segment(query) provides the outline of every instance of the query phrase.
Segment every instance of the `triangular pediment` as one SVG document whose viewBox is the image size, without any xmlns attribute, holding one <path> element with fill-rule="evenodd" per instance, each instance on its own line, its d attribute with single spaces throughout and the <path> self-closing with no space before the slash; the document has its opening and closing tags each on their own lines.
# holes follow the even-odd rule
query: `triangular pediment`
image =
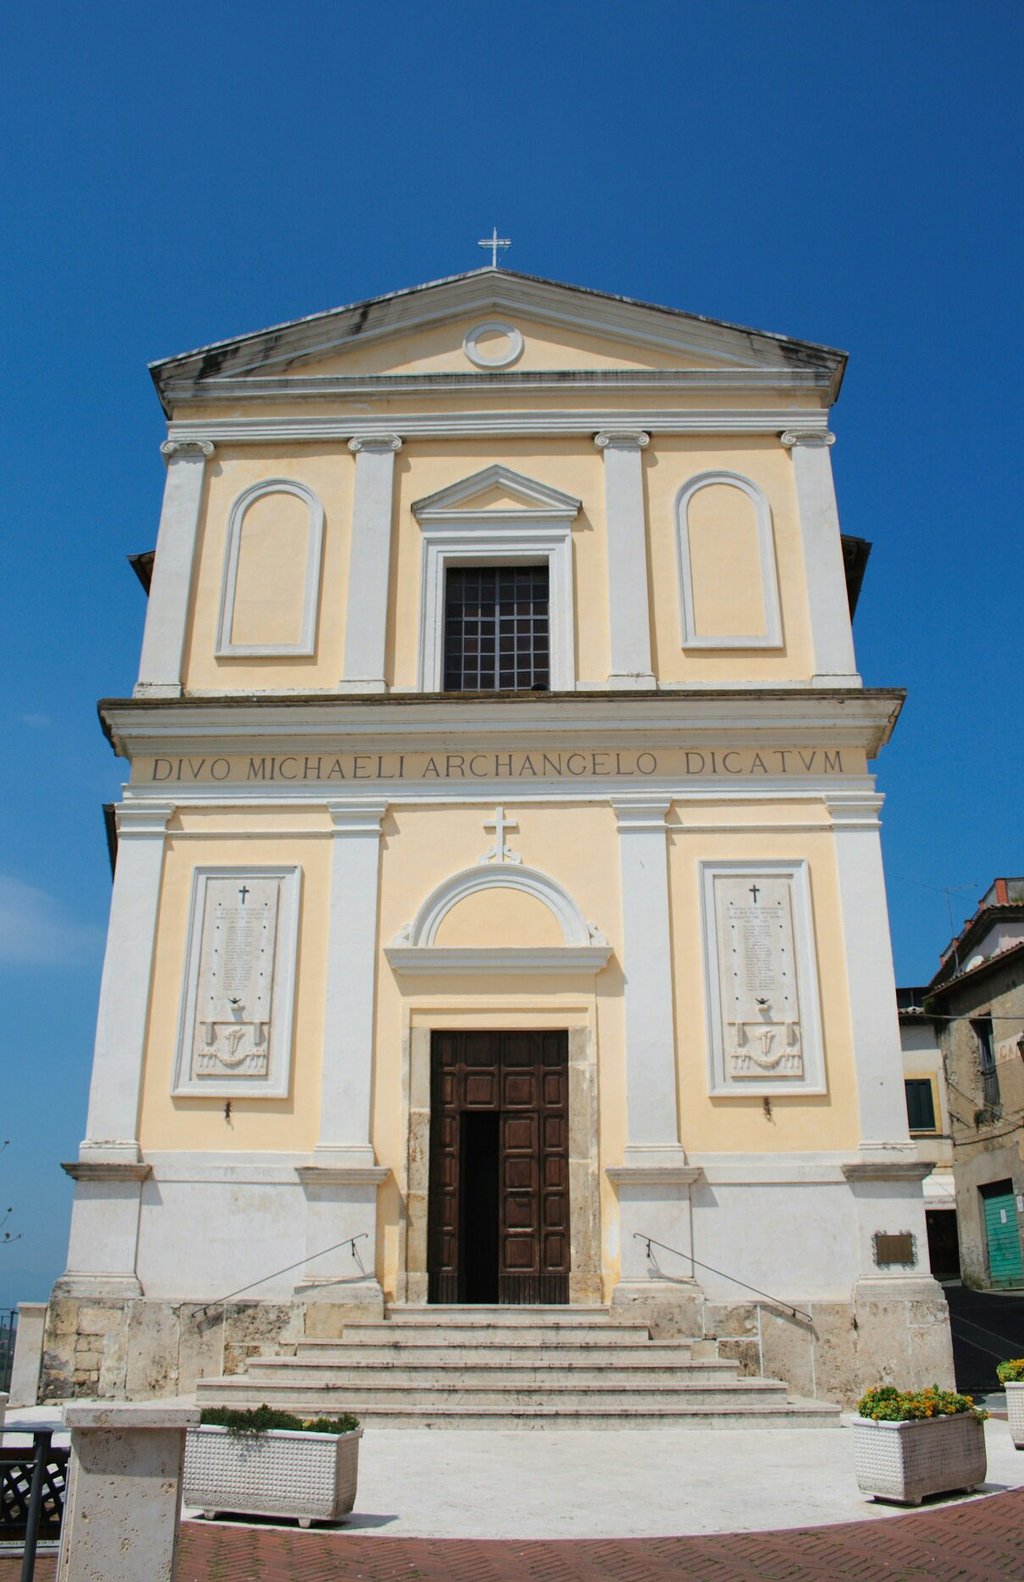
<svg viewBox="0 0 1024 1582">
<path fill-rule="evenodd" d="M 485 516 L 488 511 L 503 515 L 518 512 L 542 512 L 546 515 L 573 518 L 581 508 L 581 500 L 500 464 L 494 464 L 413 503 L 411 508 L 419 521 L 429 521 L 463 512 Z"/>
<path fill-rule="evenodd" d="M 479 382 L 593 372 L 614 378 L 635 369 L 656 377 L 674 370 L 767 374 L 773 371 L 815 382 L 835 396 L 846 355 L 826 347 L 622 297 L 495 268 L 486 268 L 300 319 L 155 363 L 150 369 L 166 409 L 181 401 L 202 400 L 205 393 L 286 392 L 290 387 L 307 395 L 342 380 L 458 378 Z M 493 324 L 511 327 L 523 344 L 505 360 L 474 359 L 467 350 L 467 338 Z"/>
</svg>

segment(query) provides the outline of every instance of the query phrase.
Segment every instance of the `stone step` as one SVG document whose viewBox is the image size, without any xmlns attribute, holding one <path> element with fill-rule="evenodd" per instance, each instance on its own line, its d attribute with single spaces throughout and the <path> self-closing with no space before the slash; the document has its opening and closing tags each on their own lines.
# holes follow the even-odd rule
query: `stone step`
<svg viewBox="0 0 1024 1582">
<path fill-rule="evenodd" d="M 249 1359 L 245 1377 L 254 1381 L 272 1381 L 293 1386 L 328 1385 L 333 1388 L 359 1388 L 378 1385 L 394 1387 L 397 1379 L 405 1389 L 437 1389 L 492 1386 L 503 1389 L 537 1387 L 569 1389 L 608 1385 L 649 1390 L 676 1383 L 714 1387 L 737 1380 L 737 1365 L 727 1362 L 685 1366 L 646 1361 L 623 1367 L 591 1366 L 584 1363 L 539 1361 L 529 1366 L 451 1363 L 441 1360 L 430 1363 L 376 1363 L 357 1358 L 343 1364 L 308 1362 L 290 1358 Z"/>
<path fill-rule="evenodd" d="M 648 1342 L 648 1330 L 639 1325 L 571 1325 L 528 1323 L 505 1325 L 486 1320 L 431 1324 L 393 1320 L 379 1322 L 357 1322 L 344 1325 L 343 1340 L 395 1344 L 407 1339 L 421 1341 L 432 1336 L 439 1345 L 454 1336 L 483 1345 L 529 1342 L 572 1347 L 584 1344 L 617 1345 L 621 1343 Z M 302 1341 L 303 1346 L 316 1345 L 317 1341 Z M 323 1345 L 337 1344 L 337 1340 L 324 1340 Z"/>
<path fill-rule="evenodd" d="M 557 1394 L 528 1409 L 505 1402 L 495 1406 L 458 1399 L 419 1406 L 402 1397 L 398 1402 L 359 1405 L 356 1409 L 362 1424 L 373 1427 L 505 1430 L 563 1429 L 586 1430 L 681 1428 L 721 1428 L 742 1429 L 834 1426 L 839 1420 L 839 1406 L 784 1396 L 778 1395 L 724 1401 L 719 1397 L 713 1403 L 683 1402 L 640 1404 L 631 1397 L 625 1406 L 581 1391 L 581 1399 L 569 1401 Z M 280 1396 L 274 1391 L 272 1403 L 306 1416 L 351 1410 L 347 1397 L 323 1390 Z M 261 1404 L 266 1395 L 257 1388 L 246 1394 L 243 1380 L 200 1381 L 198 1403 L 242 1407 Z"/>
<path fill-rule="evenodd" d="M 570 1367 L 577 1365 L 615 1367 L 654 1365 L 697 1366 L 698 1362 L 690 1347 L 670 1342 L 635 1342 L 606 1346 L 594 1342 L 577 1346 L 551 1346 L 545 1341 L 494 1340 L 486 1343 L 456 1340 L 447 1343 L 424 1335 L 422 1340 L 405 1339 L 387 1344 L 352 1341 L 299 1342 L 295 1358 L 253 1358 L 250 1366 L 266 1360 L 296 1362 L 325 1367 L 345 1367 L 362 1361 L 400 1366 L 437 1363 L 457 1367 L 485 1364 L 493 1366 L 530 1366 L 545 1362 Z M 713 1357 L 698 1359 L 700 1365 L 732 1366 Z"/>
<path fill-rule="evenodd" d="M 579 1305 L 527 1304 L 519 1305 L 499 1304 L 392 1304 L 385 1309 L 387 1322 L 457 1324 L 462 1322 L 515 1325 L 521 1323 L 548 1322 L 572 1325 L 611 1322 L 608 1307 L 598 1304 Z"/>
<path fill-rule="evenodd" d="M 756 1405 L 763 1399 L 786 1402 L 786 1387 L 781 1382 L 756 1378 L 690 1382 L 681 1382 L 677 1374 L 664 1381 L 634 1384 L 605 1377 L 586 1384 L 569 1384 L 558 1378 L 527 1383 L 505 1382 L 502 1377 L 471 1380 L 410 1381 L 407 1377 L 386 1378 L 376 1383 L 348 1378 L 309 1384 L 283 1373 L 276 1378 L 220 1380 L 197 1389 L 197 1397 L 205 1402 L 215 1395 L 254 1405 L 266 1403 L 296 1410 L 295 1402 L 337 1403 L 337 1408 L 361 1414 L 381 1405 L 398 1404 L 412 1410 L 465 1405 L 496 1409 L 529 1411 L 552 1404 L 569 1409 L 600 1405 L 608 1410 L 745 1404 Z"/>
</svg>

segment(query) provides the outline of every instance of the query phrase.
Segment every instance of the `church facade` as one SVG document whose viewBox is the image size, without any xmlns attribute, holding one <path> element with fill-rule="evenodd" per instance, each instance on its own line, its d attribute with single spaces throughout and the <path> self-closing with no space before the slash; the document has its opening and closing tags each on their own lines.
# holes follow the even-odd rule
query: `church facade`
<svg viewBox="0 0 1024 1582">
<path fill-rule="evenodd" d="M 369 1316 L 422 1304 L 605 1304 L 665 1335 L 705 1336 L 806 1394 L 847 1399 L 882 1374 L 921 1384 L 951 1376 L 945 1301 L 928 1268 L 920 1159 L 908 1134 L 874 780 L 869 766 L 892 732 L 902 694 L 862 686 L 852 646 L 849 580 L 832 481 L 828 421 L 846 359 L 830 349 L 490 267 L 199 350 L 152 367 L 167 420 L 166 481 L 138 680 L 131 697 L 101 703 L 103 725 L 126 770 L 86 1135 L 78 1156 L 68 1265 L 50 1300 L 43 1383 L 50 1394 L 146 1395 L 190 1390 L 198 1379 Z"/>
</svg>

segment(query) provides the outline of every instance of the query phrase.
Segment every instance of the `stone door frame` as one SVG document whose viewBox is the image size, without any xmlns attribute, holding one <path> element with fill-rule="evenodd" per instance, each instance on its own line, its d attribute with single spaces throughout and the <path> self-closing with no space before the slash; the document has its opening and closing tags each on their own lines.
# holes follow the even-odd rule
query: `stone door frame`
<svg viewBox="0 0 1024 1582">
<path fill-rule="evenodd" d="M 563 1017 L 546 1015 L 544 1026 L 566 1031 L 568 1043 L 570 1240 L 571 1254 L 569 1285 L 570 1305 L 603 1302 L 600 1225 L 599 1129 L 595 1033 L 591 1025 L 580 1025 L 578 1013 L 569 1012 Z M 439 1013 L 427 1026 L 418 1022 L 409 1027 L 405 1041 L 404 1078 L 407 1147 L 405 1209 L 401 1222 L 397 1302 L 426 1305 L 431 1105 L 431 1040 L 433 1031 L 472 1026 L 472 1018 L 461 1012 L 456 1020 Z M 501 1030 L 537 1030 L 537 1017 L 512 1012 L 502 1018 Z M 478 1025 L 488 1025 L 494 1018 L 482 1014 Z"/>
</svg>

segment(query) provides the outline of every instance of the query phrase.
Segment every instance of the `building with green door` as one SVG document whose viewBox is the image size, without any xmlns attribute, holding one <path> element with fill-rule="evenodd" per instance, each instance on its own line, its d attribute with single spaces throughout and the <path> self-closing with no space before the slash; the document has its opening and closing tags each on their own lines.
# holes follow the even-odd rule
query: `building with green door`
<svg viewBox="0 0 1024 1582">
<path fill-rule="evenodd" d="M 940 968 L 924 993 L 924 1010 L 937 1030 L 942 1055 L 952 1140 L 961 1269 L 965 1283 L 976 1288 L 1007 1289 L 1024 1288 L 1022 1233 L 1024 1226 L 1024 877 L 995 879 L 973 915 L 943 953 Z"/>
</svg>

